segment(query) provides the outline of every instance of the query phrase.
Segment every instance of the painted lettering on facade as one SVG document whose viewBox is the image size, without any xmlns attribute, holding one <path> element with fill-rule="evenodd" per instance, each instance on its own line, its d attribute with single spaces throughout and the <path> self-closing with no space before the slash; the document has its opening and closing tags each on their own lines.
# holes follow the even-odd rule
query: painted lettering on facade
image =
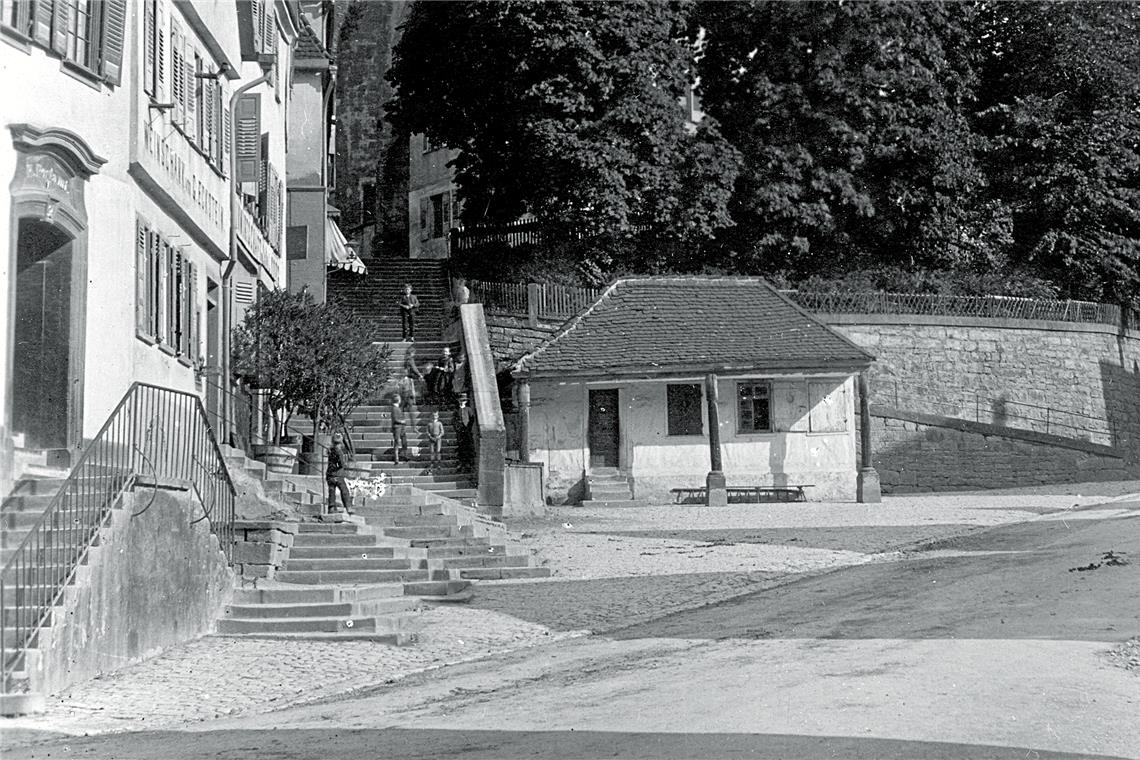
<svg viewBox="0 0 1140 760">
<path fill-rule="evenodd" d="M 226 230 L 224 201 L 226 181 L 212 170 L 201 157 L 197 155 L 180 134 L 171 130 L 171 136 L 165 138 L 149 123 L 143 122 L 143 139 L 144 155 L 151 160 L 142 162 L 144 166 L 176 201 L 181 201 L 182 210 L 188 213 L 210 237 L 223 241 Z"/>
</svg>

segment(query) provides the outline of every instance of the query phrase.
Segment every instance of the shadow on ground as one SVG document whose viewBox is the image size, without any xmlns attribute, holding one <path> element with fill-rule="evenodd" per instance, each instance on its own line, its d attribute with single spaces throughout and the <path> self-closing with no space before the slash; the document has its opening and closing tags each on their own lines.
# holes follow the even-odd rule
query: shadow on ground
<svg viewBox="0 0 1140 760">
<path fill-rule="evenodd" d="M 926 549 L 1007 553 L 958 556 L 915 552 L 910 560 L 853 567 L 819 576 L 803 578 L 770 589 L 632 626 L 610 635 L 617 639 L 672 637 L 688 639 L 765 638 L 876 639 L 1015 638 L 1094 641 L 1122 641 L 1140 633 L 1140 597 L 1134 591 L 1140 584 L 1140 518 L 1102 520 L 1056 520 L 1010 525 L 932 545 Z M 1118 562 L 1105 561 L 1107 551 L 1123 558 Z"/>
<path fill-rule="evenodd" d="M 77 757 L 112 760 L 193 760 L 224 757 L 228 760 L 313 760 L 355 760 L 368 757 L 396 757 L 407 760 L 461 757 L 465 760 L 524 758 L 626 758 L 632 760 L 666 760 L 700 758 L 739 758 L 789 760 L 830 757 L 875 760 L 961 760 L 966 758 L 1064 760 L 1096 758 L 1111 760 L 1110 756 L 1064 753 L 1020 747 L 871 738 L 762 734 L 601 732 L 593 731 L 482 731 L 391 728 L 379 730 L 290 730 L 171 732 L 113 734 L 6 750 L 5 760 L 57 757 Z"/>
<path fill-rule="evenodd" d="M 937 540 L 941 538 L 982 530 L 981 526 L 950 523 L 932 524 L 893 526 L 845 526 L 782 528 L 704 529 L 680 530 L 590 530 L 589 534 L 703 542 L 712 545 L 753 544 L 785 545 L 798 548 L 811 548 L 838 551 L 851 551 L 869 554 L 899 549 L 929 539 Z"/>
</svg>

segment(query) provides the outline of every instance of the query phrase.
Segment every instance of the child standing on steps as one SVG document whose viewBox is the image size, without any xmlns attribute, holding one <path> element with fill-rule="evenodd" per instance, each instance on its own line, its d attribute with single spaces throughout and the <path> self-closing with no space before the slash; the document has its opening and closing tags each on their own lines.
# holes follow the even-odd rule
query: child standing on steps
<svg viewBox="0 0 1140 760">
<path fill-rule="evenodd" d="M 430 444 L 430 460 L 432 469 L 438 469 L 441 458 L 442 440 L 444 433 L 444 427 L 439 418 L 439 411 L 432 412 L 432 418 L 427 427 L 427 432 Z"/>
<path fill-rule="evenodd" d="M 394 463 L 399 465 L 400 461 L 401 448 L 407 457 L 406 413 L 403 408 L 399 394 L 394 394 L 390 410 L 391 420 L 391 430 L 393 439 Z"/>
<path fill-rule="evenodd" d="M 415 323 L 415 315 L 419 305 L 418 298 L 414 295 L 410 284 L 405 284 L 403 294 L 399 301 L 401 319 L 402 339 L 405 341 L 414 341 Z"/>
</svg>

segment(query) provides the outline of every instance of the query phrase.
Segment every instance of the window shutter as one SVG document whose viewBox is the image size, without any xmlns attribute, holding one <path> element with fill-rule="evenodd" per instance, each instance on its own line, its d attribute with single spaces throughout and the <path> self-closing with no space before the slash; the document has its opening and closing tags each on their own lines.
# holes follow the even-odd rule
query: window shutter
<svg viewBox="0 0 1140 760">
<path fill-rule="evenodd" d="M 144 0 L 143 11 L 143 89 L 145 93 L 153 97 L 157 95 L 155 86 L 156 76 L 156 68 L 155 61 L 156 57 L 157 39 L 156 0 Z"/>
<path fill-rule="evenodd" d="M 431 202 L 429 198 L 425 196 L 420 198 L 419 205 L 420 203 L 420 227 L 421 239 L 427 239 L 429 227 L 429 211 Z"/>
<path fill-rule="evenodd" d="M 206 153 L 210 163 L 215 163 L 217 143 L 217 129 L 215 123 L 215 104 L 216 98 L 214 91 L 217 86 L 216 80 L 202 80 L 203 94 L 202 104 L 205 112 L 203 118 L 204 132 L 202 146 Z"/>
<path fill-rule="evenodd" d="M 190 333 L 188 358 L 196 363 L 201 356 L 200 319 L 198 292 L 198 267 L 188 262 L 189 284 L 189 297 Z"/>
<path fill-rule="evenodd" d="M 172 17 L 171 22 L 170 44 L 171 54 L 171 76 L 172 100 L 174 104 L 173 121 L 179 125 L 183 122 L 185 114 L 185 71 L 183 59 L 183 46 L 181 28 Z"/>
<path fill-rule="evenodd" d="M 252 23 L 253 49 L 255 53 L 260 53 L 263 51 L 262 42 L 264 38 L 265 10 L 265 4 L 264 0 L 250 0 Z"/>
<path fill-rule="evenodd" d="M 52 25 L 54 10 L 52 0 L 40 0 L 34 4 L 34 15 L 32 31 L 32 35 L 36 42 L 45 46 L 50 46 L 52 41 Z"/>
<path fill-rule="evenodd" d="M 103 4 L 102 35 L 102 42 L 100 54 L 100 73 L 109 84 L 116 86 L 120 84 L 126 26 L 127 0 L 105 0 Z"/>
<path fill-rule="evenodd" d="M 230 165 L 232 145 L 232 130 L 230 110 L 225 106 L 224 93 L 220 93 L 220 100 L 219 107 L 221 112 L 222 128 L 221 169 L 224 175 L 229 176 L 232 170 Z"/>
<path fill-rule="evenodd" d="M 236 104 L 235 118 L 237 161 L 237 175 L 234 179 L 239 182 L 258 182 L 261 159 L 261 131 L 260 96 L 256 94 L 248 94 L 240 97 Z"/>
<path fill-rule="evenodd" d="M 199 138 L 197 127 L 197 92 L 200 80 L 195 77 L 196 69 L 196 57 L 192 47 L 186 39 L 183 55 L 185 102 L 185 117 L 183 129 L 192 142 L 199 143 Z"/>
<path fill-rule="evenodd" d="M 192 351 L 192 323 L 193 317 L 191 271 L 191 265 L 184 253 L 181 257 L 179 276 L 180 274 L 180 340 L 179 345 L 180 353 L 192 360 L 196 358 Z"/>
<path fill-rule="evenodd" d="M 55 0 L 52 4 L 53 8 L 52 31 L 52 50 L 66 56 L 68 35 L 67 34 L 71 10 L 70 3 L 65 0 Z"/>
<path fill-rule="evenodd" d="M 146 224 L 141 217 L 136 219 L 136 330 L 139 335 L 151 336 L 149 314 L 149 266 L 148 233 Z"/>
<path fill-rule="evenodd" d="M 155 258 L 155 266 L 157 273 L 156 302 L 154 306 L 155 339 L 159 342 L 167 341 L 168 335 L 167 325 L 168 321 L 168 252 L 167 247 L 160 239 L 157 234 L 152 234 L 150 247 Z"/>
<path fill-rule="evenodd" d="M 164 16 L 161 3 L 156 2 L 154 10 L 155 18 L 155 50 L 154 67 L 155 71 L 154 96 L 162 103 L 166 94 L 165 87 L 166 72 L 165 59 L 165 52 L 166 46 L 165 35 Z"/>
</svg>

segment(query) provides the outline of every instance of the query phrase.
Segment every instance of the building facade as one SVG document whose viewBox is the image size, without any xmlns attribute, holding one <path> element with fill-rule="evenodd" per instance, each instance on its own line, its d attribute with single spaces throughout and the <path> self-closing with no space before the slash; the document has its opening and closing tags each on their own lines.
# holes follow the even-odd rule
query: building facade
<svg viewBox="0 0 1140 760">
<path fill-rule="evenodd" d="M 198 3 L 170 0 L 5 0 L 0 5 L 0 101 L 6 138 L 0 142 L 0 175 L 4 176 L 0 228 L 8 247 L 0 262 L 5 308 L 0 309 L 0 358 L 3 368 L 3 402 L 0 417 L 0 492 L 18 475 L 16 449 L 56 451 L 63 465 L 93 436 L 135 380 L 201 395 L 222 436 L 233 413 L 228 386 L 228 333 L 262 289 L 285 285 L 285 142 L 292 46 L 297 36 L 297 9 L 292 3 L 264 1 Z"/>
</svg>

